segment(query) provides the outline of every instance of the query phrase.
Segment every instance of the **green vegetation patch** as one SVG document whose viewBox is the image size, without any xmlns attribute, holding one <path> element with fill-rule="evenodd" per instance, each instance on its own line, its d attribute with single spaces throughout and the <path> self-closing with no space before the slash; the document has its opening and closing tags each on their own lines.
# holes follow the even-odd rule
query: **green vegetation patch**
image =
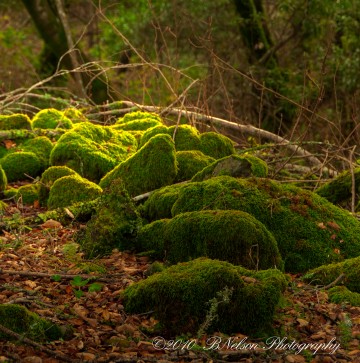
<svg viewBox="0 0 360 363">
<path fill-rule="evenodd" d="M 225 291 L 229 292 L 230 299 L 228 303 L 220 302 L 217 308 L 216 317 L 209 324 L 208 332 L 219 331 L 230 334 L 240 331 L 245 334 L 259 333 L 270 329 L 273 318 L 274 310 L 287 283 L 284 275 L 279 270 L 267 270 L 256 272 L 221 261 L 200 258 L 189 262 L 175 265 L 161 272 L 153 274 L 145 280 L 133 284 L 124 291 L 123 296 L 125 310 L 129 313 L 141 313 L 152 311 L 162 326 L 164 334 L 176 335 L 197 332 L 206 319 L 206 315 L 210 308 L 211 300 L 215 298 L 220 300 Z"/>
<path fill-rule="evenodd" d="M 133 121 L 146 120 L 153 120 L 162 123 L 162 120 L 160 116 L 154 113 L 138 111 L 134 111 L 136 112 L 131 112 L 126 114 L 122 117 L 117 120 L 116 124 L 121 124 L 128 123 Z"/>
<path fill-rule="evenodd" d="M 330 289 L 329 288 L 328 294 L 330 302 L 338 304 L 348 303 L 353 306 L 360 306 L 360 293 L 353 292 L 348 289 L 344 286 L 336 286 Z"/>
<path fill-rule="evenodd" d="M 0 130 L 22 129 L 32 130 L 31 129 L 32 127 L 30 119 L 27 115 L 23 114 L 14 114 L 10 115 L 0 115 Z"/>
<path fill-rule="evenodd" d="M 203 153 L 212 157 L 218 159 L 231 155 L 235 153 L 234 143 L 229 138 L 224 135 L 213 132 L 207 132 L 200 135 L 200 149 Z"/>
<path fill-rule="evenodd" d="M 48 209 L 54 209 L 69 206 L 76 203 L 81 202 L 93 200 L 97 198 L 102 194 L 102 190 L 99 186 L 92 182 L 78 175 L 68 175 L 60 178 L 55 181 L 50 189 L 49 197 L 48 202 Z"/>
<path fill-rule="evenodd" d="M 142 224 L 141 218 L 123 185 L 120 179 L 116 179 L 111 184 L 109 188 L 104 190 L 104 192 L 100 198 L 94 214 L 88 224 L 83 238 L 81 239 L 80 244 L 88 257 L 95 257 L 99 255 L 103 255 L 110 254 L 115 247 L 121 250 L 134 248 L 134 240 Z"/>
<path fill-rule="evenodd" d="M 136 139 L 131 133 L 124 131 L 118 131 L 110 127 L 94 125 L 90 123 L 80 123 L 71 130 L 61 136 L 51 153 L 50 160 L 50 165 L 65 165 L 74 170 L 82 176 L 92 181 L 97 182 L 108 172 L 135 152 L 137 148 L 137 143 Z"/>
<path fill-rule="evenodd" d="M 190 151 L 176 151 L 176 158 L 178 165 L 178 171 L 177 176 L 175 181 L 178 182 L 189 180 L 197 173 L 205 168 L 215 161 L 215 159 L 209 156 L 204 154 L 200 151 L 196 150 Z"/>
<path fill-rule="evenodd" d="M 0 317 L 1 325 L 27 338 L 37 341 L 57 340 L 64 337 L 64 330 L 55 324 L 41 317 L 22 306 L 15 304 L 0 304 Z M 7 335 L 3 332 L 0 332 L 0 339 L 12 340 L 13 338 Z"/>
<path fill-rule="evenodd" d="M 64 110 L 63 111 L 63 115 L 69 119 L 70 119 L 73 124 L 84 122 L 87 122 L 88 120 L 84 114 L 79 110 L 75 108 L 71 107 Z"/>
<path fill-rule="evenodd" d="M 250 155 L 231 155 L 216 161 L 204 169 L 200 171 L 193 177 L 192 181 L 197 181 L 195 182 L 206 180 L 216 176 L 227 175 L 234 177 L 239 177 L 246 178 L 251 176 L 262 177 L 267 177 L 268 171 L 267 164 L 262 160 L 254 156 Z"/>
<path fill-rule="evenodd" d="M 342 274 L 345 276 L 341 279 L 341 283 L 353 292 L 360 293 L 360 256 L 355 258 L 347 259 L 341 262 L 321 266 L 311 270 L 305 275 L 303 277 L 304 281 L 316 285 L 323 285 L 325 286 L 333 282 Z"/>
<path fill-rule="evenodd" d="M 5 172 L 1 166 L 1 163 L 0 166 L 0 192 L 2 192 L 6 189 L 7 185 L 7 178 Z"/>
<path fill-rule="evenodd" d="M 43 165 L 43 169 L 46 169 L 49 165 L 50 154 L 52 150 L 54 145 L 53 144 L 49 138 L 45 136 L 40 136 L 26 141 L 22 144 L 20 145 L 20 149 L 23 151 L 28 152 L 32 152 L 39 158 Z"/>
<path fill-rule="evenodd" d="M 0 163 L 7 177 L 8 182 L 23 180 L 27 180 L 29 179 L 26 175 L 34 178 L 40 175 L 43 169 L 43 164 L 36 154 L 32 152 L 25 152 L 22 151 L 18 152 L 10 153 L 0 160 Z"/>
<path fill-rule="evenodd" d="M 23 205 L 24 204 L 30 205 L 34 204 L 34 202 L 39 200 L 39 194 L 40 184 L 28 184 L 22 186 L 18 188 L 15 197 L 17 201 L 21 201 Z"/>
<path fill-rule="evenodd" d="M 174 143 L 168 135 L 161 134 L 153 137 L 139 150 L 133 155 L 125 161 L 120 164 L 111 171 L 101 180 L 99 185 L 104 189 L 110 185 L 111 181 L 120 178 L 124 183 L 126 188 L 131 196 L 135 196 L 173 183 L 176 177 L 177 171 Z"/>
<path fill-rule="evenodd" d="M 145 231 L 139 234 L 138 244 L 141 249 L 154 250 L 157 258 L 165 259 L 171 263 L 184 262 L 200 257 L 205 257 L 227 261 L 251 269 L 283 268 L 283 263 L 275 240 L 271 233 L 267 230 L 263 224 L 247 213 L 234 210 L 206 210 L 201 211 L 182 213 L 171 219 L 167 223 L 156 221 L 144 227 Z M 155 241 L 154 246 L 150 243 Z"/>
<path fill-rule="evenodd" d="M 58 128 L 63 129 L 72 129 L 73 125 L 72 121 L 67 117 L 66 117 L 62 111 L 59 111 L 53 108 L 45 109 L 40 111 L 33 117 L 32 122 L 32 128 L 50 129 L 54 129 Z"/>
<path fill-rule="evenodd" d="M 162 125 L 162 119 L 157 115 L 152 113 L 144 112 L 136 111 L 138 112 L 132 112 L 127 114 L 123 117 L 118 119 L 115 124 L 113 128 L 118 129 L 133 131 L 140 130 L 138 131 L 146 130 L 153 127 Z"/>
<path fill-rule="evenodd" d="M 238 179 L 227 176 L 219 176 L 200 182 L 189 183 L 178 187 L 154 192 L 146 202 L 143 208 L 144 216 L 149 220 L 164 218 L 170 218 L 184 212 L 208 209 L 217 210 L 225 210 L 232 209 L 247 212 L 263 223 L 274 236 L 285 264 L 285 270 L 291 272 L 303 272 L 326 263 L 335 262 L 360 255 L 360 222 L 346 211 L 341 209 L 314 193 L 291 185 L 284 185 L 271 180 L 258 178 Z"/>
</svg>

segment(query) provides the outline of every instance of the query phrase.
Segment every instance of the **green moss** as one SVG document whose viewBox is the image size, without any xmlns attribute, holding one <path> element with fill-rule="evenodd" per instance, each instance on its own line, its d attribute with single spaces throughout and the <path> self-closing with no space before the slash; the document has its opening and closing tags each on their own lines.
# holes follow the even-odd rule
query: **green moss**
<svg viewBox="0 0 360 363">
<path fill-rule="evenodd" d="M 65 116 L 63 112 L 57 110 L 52 108 L 44 109 L 40 111 L 33 117 L 32 122 L 32 128 L 50 129 L 54 129 L 58 128 L 65 129 L 72 129 L 73 125 L 70 119 Z"/>
<path fill-rule="evenodd" d="M 144 236 L 139 235 L 139 245 L 145 241 L 145 248 L 156 251 L 156 255 L 166 259 L 171 263 L 183 262 L 200 257 L 207 257 L 226 261 L 252 269 L 265 269 L 277 267 L 281 269 L 283 265 L 276 241 L 263 224 L 247 213 L 233 210 L 208 210 L 180 214 L 164 223 L 153 222 L 155 227 L 147 226 Z M 152 246 L 151 242 L 156 242 Z"/>
<path fill-rule="evenodd" d="M 1 200 L 0 201 L 0 216 L 1 214 L 1 213 L 5 211 L 8 206 L 6 203 Z"/>
<path fill-rule="evenodd" d="M 0 164 L 0 192 L 2 192 L 6 189 L 7 185 L 7 178 L 5 172 L 1 166 Z"/>
<path fill-rule="evenodd" d="M 77 175 L 67 175 L 69 176 L 64 176 L 56 180 L 53 184 L 50 190 L 48 202 L 48 209 L 54 209 L 62 207 L 66 207 L 76 203 L 86 201 L 93 200 L 100 196 L 103 190 L 97 185 L 93 183 L 88 180 Z"/>
<path fill-rule="evenodd" d="M 285 270 L 291 272 L 302 272 L 326 263 L 331 263 L 360 255 L 360 222 L 346 211 L 342 210 L 316 194 L 291 185 L 284 185 L 270 180 L 257 178 L 247 179 L 238 179 L 225 176 L 211 178 L 203 182 L 193 182 L 174 189 L 169 188 L 165 191 L 154 192 L 146 202 L 143 209 L 144 217 L 150 220 L 161 218 L 170 218 L 184 212 L 208 209 L 228 209 L 241 210 L 252 215 L 266 226 L 276 239 L 282 257 L 285 263 Z M 175 198 L 175 204 L 170 205 Z"/>
<path fill-rule="evenodd" d="M 360 293 L 360 256 L 355 258 L 347 259 L 343 262 L 330 264 L 321 266 L 311 270 L 303 277 L 304 281 L 312 284 L 319 285 L 327 285 L 331 283 L 337 279 L 341 274 L 344 274 L 344 277 L 341 281 L 348 289 L 354 292 Z"/>
<path fill-rule="evenodd" d="M 108 172 L 135 152 L 137 146 L 137 142 L 135 138 L 131 133 L 124 131 L 116 131 L 110 127 L 94 125 L 90 123 L 80 123 L 61 137 L 52 151 L 50 157 L 50 165 L 65 165 L 76 171 L 82 176 L 92 181 L 97 182 Z"/>
<path fill-rule="evenodd" d="M 8 200 L 11 199 L 15 199 L 16 195 L 18 190 L 15 188 L 9 188 L 7 189 L 3 192 L 4 196 L 4 198 Z"/>
<path fill-rule="evenodd" d="M 121 124 L 128 123 L 133 121 L 146 120 L 153 120 L 162 123 L 162 120 L 160 116 L 154 113 L 145 112 L 139 111 L 134 111 L 136 112 L 131 112 L 126 114 L 122 117 L 117 120 L 116 124 Z"/>
<path fill-rule="evenodd" d="M 0 130 L 20 129 L 24 129 L 31 130 L 31 123 L 30 119 L 27 115 L 23 114 L 14 114 L 10 115 L 0 115 Z"/>
<path fill-rule="evenodd" d="M 118 119 L 114 127 L 116 129 L 129 130 L 133 131 L 138 130 L 146 130 L 153 127 L 162 125 L 162 119 L 157 115 L 152 113 L 144 112 L 137 111 L 137 112 L 128 113 L 123 117 Z"/>
<path fill-rule="evenodd" d="M 330 302 L 338 304 L 348 303 L 353 306 L 360 306 L 360 293 L 353 292 L 349 290 L 344 286 L 336 286 L 330 289 L 329 289 L 328 293 Z"/>
<path fill-rule="evenodd" d="M 0 304 L 0 317 L 1 325 L 27 338 L 37 341 L 57 340 L 64 337 L 64 332 L 60 327 L 30 311 L 24 307 L 16 304 Z M 0 332 L 0 339 L 14 339 L 8 336 L 3 332 Z"/>
<path fill-rule="evenodd" d="M 71 175 L 79 175 L 75 171 L 71 169 L 66 166 L 52 166 L 45 170 L 41 176 L 40 182 L 39 193 L 39 200 L 42 205 L 46 205 L 49 195 L 50 189 L 54 182 L 58 179 L 64 176 Z"/>
<path fill-rule="evenodd" d="M 223 135 L 213 132 L 207 132 L 200 135 L 200 150 L 205 154 L 217 159 L 234 154 L 235 153 L 234 144 L 229 138 Z"/>
<path fill-rule="evenodd" d="M 83 122 L 87 122 L 88 120 L 84 114 L 79 110 L 71 107 L 64 110 L 63 111 L 64 116 L 71 120 L 72 123 L 74 124 Z"/>
<path fill-rule="evenodd" d="M 50 154 L 54 145 L 53 144 L 49 138 L 45 136 L 40 136 L 35 138 L 34 138 L 27 141 L 23 143 L 20 147 L 21 150 L 27 152 L 32 152 L 41 160 L 44 169 L 48 167 L 49 165 Z"/>
<path fill-rule="evenodd" d="M 26 180 L 28 179 L 27 175 L 34 178 L 40 175 L 43 169 L 43 165 L 41 161 L 34 152 L 16 152 L 8 154 L 0 160 L 0 163 L 7 176 L 8 182 L 11 182 L 21 180 Z"/>
<path fill-rule="evenodd" d="M 23 186 L 22 186 L 17 189 L 17 192 L 15 197 L 17 201 L 21 201 L 22 203 L 23 204 L 32 205 L 34 202 L 39 200 L 39 191 L 40 185 L 38 184 L 28 184 Z"/>
<path fill-rule="evenodd" d="M 173 139 L 175 143 L 175 147 L 176 151 L 195 150 L 200 150 L 200 135 L 197 129 L 188 125 L 183 125 L 167 127 L 162 125 L 160 125 L 147 130 L 142 137 L 140 141 L 140 147 L 150 140 L 154 136 L 160 134 L 167 134 Z"/>
<path fill-rule="evenodd" d="M 140 216 L 123 185 L 120 179 L 116 179 L 111 184 L 109 188 L 104 190 L 103 194 L 100 198 L 95 213 L 87 225 L 84 237 L 80 242 L 83 249 L 88 257 L 95 257 L 99 255 L 103 255 L 110 254 L 114 248 L 118 248 L 122 250 L 134 248 L 134 240 L 142 223 Z"/>
<path fill-rule="evenodd" d="M 196 332 L 204 321 L 209 307 L 209 301 L 216 297 L 226 287 L 232 290 L 231 301 L 227 304 L 223 303 L 218 306 L 218 318 L 214 320 L 209 328 L 209 332 L 218 331 L 225 333 L 234 333 L 240 331 L 245 334 L 251 334 L 269 330 L 272 322 L 274 311 L 282 292 L 286 285 L 286 280 L 283 274 L 277 270 L 270 270 L 259 272 L 253 272 L 239 266 L 234 266 L 226 262 L 202 258 L 173 266 L 159 273 L 152 275 L 145 280 L 133 284 L 124 291 L 123 295 L 125 308 L 128 313 L 140 313 L 152 311 L 163 327 L 163 334 L 169 334 L 173 335 Z"/>
<path fill-rule="evenodd" d="M 139 150 L 133 155 L 125 161 L 117 166 L 102 179 L 99 185 L 103 188 L 108 187 L 113 180 L 120 178 L 124 183 L 126 188 L 131 196 L 139 195 L 145 192 L 151 191 L 166 185 L 172 184 L 175 179 L 177 173 L 177 169 L 174 144 L 170 137 L 167 135 L 160 134 L 153 137 Z"/>
<path fill-rule="evenodd" d="M 216 176 L 227 175 L 234 177 L 239 177 L 246 178 L 251 176 L 262 177 L 266 177 L 268 172 L 266 163 L 262 160 L 254 156 L 250 155 L 231 155 L 216 161 L 202 170 L 197 173 L 191 180 L 196 182 L 206 180 Z"/>
<path fill-rule="evenodd" d="M 176 158 L 178 165 L 178 173 L 175 181 L 178 182 L 189 180 L 197 173 L 202 170 L 213 162 L 215 161 L 215 159 L 204 154 L 200 151 L 196 150 L 190 151 L 180 151 L 176 152 Z"/>
</svg>

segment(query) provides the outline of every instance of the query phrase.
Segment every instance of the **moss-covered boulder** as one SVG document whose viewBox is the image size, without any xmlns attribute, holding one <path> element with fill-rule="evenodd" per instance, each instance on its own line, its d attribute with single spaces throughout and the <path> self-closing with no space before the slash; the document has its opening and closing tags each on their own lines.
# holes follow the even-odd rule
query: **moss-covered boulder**
<svg viewBox="0 0 360 363">
<path fill-rule="evenodd" d="M 157 257 L 165 258 L 171 263 L 183 262 L 200 257 L 205 257 L 227 261 L 251 269 L 283 268 L 283 263 L 275 239 L 263 224 L 247 213 L 233 210 L 208 210 L 183 213 L 169 220 L 156 221 L 144 227 L 138 237 L 138 246 L 142 250 L 155 250 Z M 154 246 L 152 241 L 156 241 Z"/>
<path fill-rule="evenodd" d="M 143 131 L 153 127 L 162 125 L 162 119 L 157 115 L 152 113 L 136 111 L 137 112 L 132 112 L 127 114 L 123 117 L 118 119 L 113 127 L 116 129 L 121 130 L 119 129 L 133 131 L 139 130 L 137 131 Z"/>
<path fill-rule="evenodd" d="M 40 184 L 28 184 L 22 186 L 18 188 L 16 193 L 15 198 L 17 201 L 23 203 L 21 204 L 33 205 L 35 201 L 39 201 L 39 192 Z"/>
<path fill-rule="evenodd" d="M 328 294 L 330 302 L 338 304 L 342 304 L 347 303 L 353 306 L 360 306 L 360 293 L 353 292 L 348 289 L 344 286 L 336 286 L 330 289 L 329 288 Z"/>
<path fill-rule="evenodd" d="M 252 215 L 266 226 L 276 239 L 282 257 L 285 263 L 285 270 L 291 272 L 302 272 L 321 265 L 355 257 L 360 255 L 360 222 L 348 212 L 341 209 L 314 193 L 294 186 L 281 184 L 271 180 L 258 178 L 238 179 L 226 176 L 212 178 L 202 182 L 189 183 L 173 189 L 169 187 L 166 191 L 159 190 L 151 195 L 144 205 L 143 212 L 148 221 L 163 218 L 170 218 L 184 212 L 208 209 L 231 209 L 244 211 Z"/>
<path fill-rule="evenodd" d="M 39 200 L 42 205 L 46 205 L 49 195 L 50 189 L 55 181 L 60 178 L 64 176 L 73 175 L 79 175 L 75 171 L 71 169 L 66 166 L 53 166 L 48 168 L 42 173 L 39 185 Z"/>
<path fill-rule="evenodd" d="M 124 306 L 128 313 L 141 313 L 152 311 L 162 326 L 164 334 L 175 334 L 195 333 L 204 322 L 211 303 L 215 298 L 219 302 L 217 311 L 218 319 L 214 319 L 209 327 L 207 332 L 220 331 L 226 333 L 260 334 L 265 331 L 269 331 L 273 318 L 274 310 L 287 283 L 284 275 L 279 270 L 267 270 L 255 272 L 226 262 L 202 258 L 185 263 L 175 265 L 159 273 L 152 275 L 146 279 L 130 286 L 123 293 Z M 222 302 L 226 294 L 230 296 L 229 303 Z"/>
<path fill-rule="evenodd" d="M 139 150 L 133 155 L 125 161 L 120 164 L 102 178 L 99 185 L 104 189 L 109 186 L 112 181 L 119 178 L 123 181 L 126 188 L 131 196 L 135 196 L 173 183 L 176 177 L 177 172 L 177 168 L 174 144 L 169 135 L 160 134 L 153 137 Z"/>
<path fill-rule="evenodd" d="M 1 163 L 0 166 L 0 192 L 2 192 L 6 189 L 7 185 L 7 178 L 5 172 L 1 166 Z"/>
<path fill-rule="evenodd" d="M 345 276 L 341 279 L 341 283 L 353 292 L 360 293 L 360 256 L 355 258 L 347 259 L 341 262 L 320 266 L 316 268 L 309 271 L 303 277 L 304 281 L 312 284 L 325 286 L 333 282 L 342 274 Z"/>
<path fill-rule="evenodd" d="M 85 122 L 77 125 L 71 130 L 61 136 L 51 153 L 50 160 L 50 165 L 65 165 L 74 170 L 82 176 L 92 181 L 97 182 L 108 172 L 135 152 L 137 148 L 137 143 L 136 139 L 131 133 L 124 131 L 118 131 L 110 127 L 94 125 L 90 123 Z"/>
<path fill-rule="evenodd" d="M 72 123 L 74 124 L 83 122 L 87 122 L 88 120 L 84 114 L 79 110 L 75 108 L 71 107 L 62 111 L 64 116 L 71 120 Z"/>
<path fill-rule="evenodd" d="M 178 165 L 178 171 L 177 176 L 175 181 L 178 182 L 189 180 L 197 173 L 205 168 L 211 164 L 216 160 L 209 156 L 204 154 L 200 151 L 196 150 L 190 151 L 176 151 L 176 158 Z"/>
<path fill-rule="evenodd" d="M 0 318 L 1 324 L 6 328 L 27 338 L 38 342 L 52 340 L 57 340 L 64 337 L 67 330 L 39 316 L 20 305 L 14 304 L 0 304 Z M 7 335 L 3 332 L 0 332 L 0 339 L 12 340 L 14 338 Z"/>
<path fill-rule="evenodd" d="M 325 198 L 334 204 L 344 206 L 350 202 L 352 195 L 352 175 L 350 171 L 345 171 L 340 174 L 334 179 L 324 184 L 316 190 L 316 193 Z M 354 171 L 355 183 L 355 191 L 358 195 L 360 191 L 360 168 L 356 168 Z"/>
<path fill-rule="evenodd" d="M 207 132 L 200 135 L 200 149 L 203 153 L 212 157 L 218 159 L 231 155 L 235 153 L 234 143 L 227 137 L 223 135 L 213 132 Z"/>
<path fill-rule="evenodd" d="M 53 144 L 49 138 L 45 136 L 40 136 L 26 141 L 22 144 L 20 145 L 20 149 L 23 151 L 28 152 L 32 152 L 39 158 L 43 165 L 43 169 L 46 169 L 49 165 L 50 154 L 52 149 L 54 145 Z"/>
<path fill-rule="evenodd" d="M 53 108 L 45 109 L 40 111 L 33 117 L 32 122 L 32 128 L 51 129 L 61 128 L 62 129 L 72 129 L 73 125 L 70 119 L 66 117 L 62 111 L 57 110 Z"/>
<path fill-rule="evenodd" d="M 254 156 L 250 155 L 231 155 L 213 162 L 213 163 L 197 173 L 191 180 L 196 182 L 206 180 L 216 176 L 227 175 L 234 177 L 239 177 L 246 178 L 251 176 L 262 177 L 266 177 L 268 172 L 267 165 L 264 161 Z"/>
<path fill-rule="evenodd" d="M 27 115 L 23 114 L 14 114 L 10 115 L 0 115 L 0 130 L 22 129 L 25 129 L 30 130 L 32 127 L 30 119 Z"/>
<path fill-rule="evenodd" d="M 142 224 L 141 218 L 120 179 L 116 179 L 111 184 L 109 188 L 104 190 L 103 194 L 100 198 L 94 214 L 91 219 L 87 224 L 87 228 L 83 237 L 80 241 L 82 248 L 88 257 L 95 257 L 99 255 L 103 255 L 110 254 L 115 247 L 121 250 L 134 249 L 134 240 Z"/>
<path fill-rule="evenodd" d="M 48 209 L 54 209 L 62 207 L 66 207 L 76 203 L 81 202 L 93 200 L 99 197 L 102 193 L 102 189 L 96 184 L 78 175 L 68 175 L 60 178 L 55 181 L 50 189 L 48 201 Z"/>
<path fill-rule="evenodd" d="M 7 154 L 6 156 L 0 159 L 0 163 L 7 177 L 8 182 L 23 180 L 28 180 L 27 175 L 34 178 L 40 175 L 43 169 L 43 164 L 36 154 L 32 152 L 25 152 L 21 151 Z"/>
</svg>

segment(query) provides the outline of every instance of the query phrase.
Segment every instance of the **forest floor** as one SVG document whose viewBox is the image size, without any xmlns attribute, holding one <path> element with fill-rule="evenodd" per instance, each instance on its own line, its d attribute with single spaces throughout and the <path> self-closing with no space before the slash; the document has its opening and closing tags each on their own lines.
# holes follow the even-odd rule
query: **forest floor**
<svg viewBox="0 0 360 363">
<path fill-rule="evenodd" d="M 276 314 L 274 327 L 280 334 L 265 343 L 240 334 L 229 337 L 219 333 L 199 339 L 194 349 L 163 349 L 172 345 L 169 340 L 157 339 L 158 349 L 154 348 L 153 339 L 160 334 L 152 333 L 158 322 L 151 317 L 151 313 L 140 315 L 126 315 L 119 294 L 128 285 L 145 277 L 150 263 L 146 257 L 115 251 L 108 257 L 87 262 L 74 248 L 74 233 L 85 226 L 80 224 L 62 226 L 58 223 L 47 222 L 30 228 L 24 225 L 17 229 L 9 229 L 0 235 L 0 303 L 18 303 L 41 316 L 61 325 L 73 326 L 71 339 L 35 344 L 21 337 L 10 341 L 0 340 L 0 362 L 54 363 L 59 362 L 258 362 L 360 362 L 360 308 L 329 303 L 326 291 L 303 284 L 298 276 L 291 276 L 292 281 Z M 38 206 L 22 207 L 10 204 L 6 212 L 17 223 L 24 217 L 32 216 L 42 211 Z M 330 345 L 315 352 L 316 344 L 325 343 L 341 345 L 331 350 Z M 303 343 L 313 343 L 312 348 L 298 353 Z M 222 343 L 215 345 L 210 343 L 215 335 Z M 294 341 L 298 344 L 296 349 L 284 345 Z M 89 281 L 89 275 L 97 277 Z"/>
</svg>

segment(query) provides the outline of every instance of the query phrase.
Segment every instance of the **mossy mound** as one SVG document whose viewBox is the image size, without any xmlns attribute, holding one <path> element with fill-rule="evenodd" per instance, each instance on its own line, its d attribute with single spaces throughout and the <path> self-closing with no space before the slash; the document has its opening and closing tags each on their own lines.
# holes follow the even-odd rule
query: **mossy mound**
<svg viewBox="0 0 360 363">
<path fill-rule="evenodd" d="M 50 190 L 48 201 L 48 209 L 54 209 L 62 207 L 66 207 L 76 203 L 81 202 L 93 200 L 100 196 L 102 192 L 102 190 L 99 186 L 92 182 L 88 180 L 77 175 L 67 175 L 69 176 L 64 176 L 56 180 L 53 184 Z"/>
<path fill-rule="evenodd" d="M 97 182 L 108 172 L 135 152 L 137 148 L 137 142 L 135 138 L 131 133 L 124 131 L 118 131 L 106 126 L 100 126 L 85 122 L 77 125 L 71 130 L 61 136 L 51 153 L 50 160 L 50 165 L 65 165 L 74 170 L 82 176 L 92 181 Z"/>
<path fill-rule="evenodd" d="M 360 255 L 360 222 L 347 212 L 341 209 L 314 193 L 291 185 L 284 185 L 271 180 L 257 178 L 243 179 L 238 179 L 226 176 L 221 176 L 209 179 L 203 182 L 193 182 L 174 189 L 170 187 L 165 191 L 160 190 L 152 194 L 143 207 L 144 216 L 149 220 L 153 220 L 161 218 L 170 218 L 184 212 L 208 209 L 231 209 L 244 211 L 252 215 L 266 226 L 276 239 L 282 257 L 285 263 L 285 270 L 291 272 L 303 272 L 326 263 L 331 263 Z"/>
<path fill-rule="evenodd" d="M 183 125 L 167 127 L 163 125 L 160 125 L 147 130 L 143 135 L 140 141 L 140 147 L 150 140 L 154 136 L 160 134 L 167 134 L 173 139 L 175 143 L 175 147 L 176 151 L 195 150 L 200 150 L 200 134 L 197 129 L 188 125 Z"/>
<path fill-rule="evenodd" d="M 205 168 L 211 164 L 215 161 L 215 159 L 202 153 L 201 151 L 195 150 L 190 151 L 176 151 L 176 158 L 178 165 L 178 171 L 177 176 L 175 181 L 178 182 L 189 180 L 197 173 Z"/>
<path fill-rule="evenodd" d="M 360 306 L 360 293 L 353 292 L 349 290 L 344 286 L 336 286 L 330 289 L 329 288 L 328 294 L 330 302 L 338 304 L 341 304 L 348 303 L 353 306 Z"/>
<path fill-rule="evenodd" d="M 125 161 L 120 164 L 111 171 L 100 181 L 100 185 L 103 189 L 109 186 L 112 181 L 119 178 L 123 181 L 126 188 L 131 196 L 135 196 L 173 183 L 176 177 L 177 171 L 174 143 L 168 135 L 159 134 L 153 137 L 139 150 L 133 155 Z"/>
<path fill-rule="evenodd" d="M 22 129 L 32 130 L 31 129 L 32 127 L 30 119 L 27 115 L 23 114 L 14 114 L 10 115 L 0 115 L 0 130 Z"/>
<path fill-rule="evenodd" d="M 64 176 L 73 175 L 79 175 L 75 171 L 71 169 L 66 166 L 52 166 L 45 170 L 41 176 L 40 182 L 39 193 L 39 200 L 42 205 L 46 205 L 50 190 L 51 187 L 56 180 Z"/>
<path fill-rule="evenodd" d="M 62 111 L 59 111 L 53 108 L 45 109 L 40 111 L 33 117 L 32 122 L 32 128 L 51 129 L 61 128 L 62 129 L 72 129 L 73 125 L 70 119 L 66 117 Z"/>
<path fill-rule="evenodd" d="M 38 184 L 28 184 L 18 188 L 15 197 L 17 201 L 21 201 L 22 204 L 33 205 L 35 201 L 39 201 L 39 191 L 40 185 Z"/>
<path fill-rule="evenodd" d="M 352 175 L 350 171 L 345 171 L 340 174 L 334 179 L 324 184 L 316 190 L 316 193 L 325 198 L 334 204 L 342 205 L 351 199 L 352 193 Z M 360 191 L 360 168 L 356 168 L 354 171 L 355 183 L 355 189 L 357 195 Z"/>
<path fill-rule="evenodd" d="M 162 120 L 158 115 L 151 113 L 136 111 L 138 112 L 132 112 L 127 114 L 123 117 L 117 120 L 114 126 L 115 129 L 119 129 L 133 131 L 140 130 L 140 131 L 149 129 L 153 127 L 162 125 Z"/>
<path fill-rule="evenodd" d="M 43 169 L 43 164 L 36 154 L 32 152 L 21 152 L 8 153 L 5 157 L 0 160 L 0 163 L 7 177 L 8 182 L 23 180 L 27 180 L 28 179 L 27 175 L 34 178 L 40 175 Z"/>
<path fill-rule="evenodd" d="M 231 155 L 216 161 L 202 170 L 197 173 L 191 180 L 196 182 L 206 180 L 216 176 L 227 175 L 234 177 L 239 177 L 246 178 L 251 176 L 262 177 L 266 177 L 268 172 L 267 165 L 264 161 L 254 156 L 250 155 Z"/>
<path fill-rule="evenodd" d="M 160 116 L 154 113 L 138 111 L 134 111 L 136 112 L 131 112 L 126 114 L 122 117 L 117 120 L 116 124 L 122 124 L 134 121 L 143 120 L 153 120 L 162 123 L 162 120 Z"/>
<path fill-rule="evenodd" d="M 52 150 L 54 145 L 53 144 L 49 138 L 45 136 L 41 136 L 26 141 L 20 146 L 21 150 L 27 152 L 33 152 L 41 161 L 43 165 L 43 169 L 46 169 L 49 165 L 50 154 Z"/>
<path fill-rule="evenodd" d="M 134 248 L 134 240 L 142 224 L 141 218 L 123 185 L 120 179 L 116 179 L 111 184 L 109 188 L 104 190 L 104 192 L 100 198 L 95 213 L 87 224 L 87 227 L 83 238 L 81 239 L 80 244 L 88 257 L 95 257 L 99 255 L 103 255 L 110 254 L 115 247 L 121 250 Z"/>
<path fill-rule="evenodd" d="M 143 231 L 139 233 L 138 244 L 142 251 L 147 250 L 155 250 L 157 257 L 166 258 L 171 263 L 184 262 L 200 257 L 206 257 L 226 261 L 252 269 L 283 268 L 283 263 L 275 239 L 263 224 L 247 213 L 233 210 L 208 210 L 194 212 L 182 213 L 165 223 L 166 220 L 158 221 L 144 227 Z M 149 243 L 156 241 L 154 246 Z"/>
<path fill-rule="evenodd" d="M 175 265 L 159 273 L 152 275 L 145 280 L 133 284 L 124 291 L 123 296 L 125 310 L 129 313 L 141 313 L 152 311 L 162 326 L 164 334 L 178 334 L 195 333 L 204 321 L 212 299 L 216 298 L 221 301 L 226 289 L 231 294 L 229 303 L 219 303 L 218 308 L 218 319 L 213 320 L 208 332 L 219 331 L 226 333 L 240 332 L 244 334 L 260 333 L 269 330 L 273 318 L 274 310 L 287 283 L 284 275 L 279 270 L 268 270 L 255 272 L 226 262 L 202 258 L 185 263 Z"/>
<path fill-rule="evenodd" d="M 344 274 L 344 278 L 340 282 L 353 292 L 360 293 L 360 255 L 359 257 L 348 259 L 343 261 L 339 263 L 335 263 L 321 266 L 311 270 L 303 276 L 303 280 L 309 283 L 317 285 L 322 285 L 326 286 L 334 281 L 342 274 Z"/>
<path fill-rule="evenodd" d="M 57 340 L 64 337 L 65 331 L 53 323 L 43 318 L 41 318 L 36 314 L 30 311 L 24 307 L 16 304 L 0 304 L 0 317 L 1 325 L 25 337 L 39 342 L 40 341 Z M 14 339 L 8 336 L 3 332 L 0 332 L 0 339 Z"/>
<path fill-rule="evenodd" d="M 223 135 L 213 132 L 207 132 L 200 135 L 200 149 L 203 153 L 212 157 L 218 159 L 231 155 L 235 153 L 234 143 L 227 137 Z"/>
<path fill-rule="evenodd" d="M 63 115 L 69 119 L 70 119 L 73 124 L 84 122 L 87 122 L 88 120 L 84 114 L 79 110 L 71 107 L 64 110 L 63 111 Z"/>
<path fill-rule="evenodd" d="M 7 185 L 7 178 L 5 172 L 1 166 L 0 164 L 0 192 L 2 192 L 6 189 Z"/>
</svg>

